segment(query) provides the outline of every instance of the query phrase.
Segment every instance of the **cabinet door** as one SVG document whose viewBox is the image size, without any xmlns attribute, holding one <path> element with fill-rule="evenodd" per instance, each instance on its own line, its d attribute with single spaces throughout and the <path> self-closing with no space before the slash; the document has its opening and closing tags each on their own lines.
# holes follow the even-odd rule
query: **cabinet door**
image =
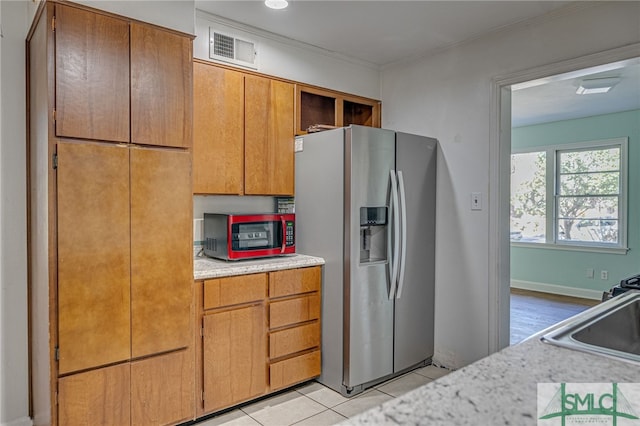
<svg viewBox="0 0 640 426">
<path fill-rule="evenodd" d="M 260 195 L 294 195 L 294 88 L 292 84 L 260 77 L 246 75 L 245 80 L 245 194 Z"/>
<path fill-rule="evenodd" d="M 57 146 L 58 165 L 57 174 L 58 303 L 58 343 L 60 352 L 59 373 L 63 374 L 129 359 L 130 355 L 130 230 L 129 207 L 129 148 L 107 144 L 73 143 L 59 142 Z"/>
<path fill-rule="evenodd" d="M 56 90 L 56 118 L 55 127 L 57 136 L 120 142 L 129 142 L 129 22 L 56 3 L 55 56 Z"/>
<path fill-rule="evenodd" d="M 203 320 L 204 324 L 203 353 L 204 411 L 213 411 L 264 394 L 267 387 L 267 364 L 265 314 L 264 305 L 257 305 L 244 308 L 206 315 Z"/>
<path fill-rule="evenodd" d="M 189 324 L 192 293 L 192 202 L 191 179 L 191 154 L 184 151 L 137 147 L 131 149 L 131 297 L 132 357 L 139 357 L 189 346 Z"/>
<path fill-rule="evenodd" d="M 131 363 L 131 422 L 133 426 L 173 424 L 194 418 L 195 403 L 194 396 L 194 383 L 193 352 L 189 350 L 182 350 L 149 358 Z"/>
<path fill-rule="evenodd" d="M 244 81 L 242 73 L 200 63 L 194 63 L 194 140 L 193 149 L 194 183 L 193 192 L 199 194 L 242 194 L 244 186 Z"/>
<path fill-rule="evenodd" d="M 120 365 L 107 367 L 64 377 L 58 380 L 58 424 L 63 425 L 121 426 L 130 424 L 130 366 L 128 362 Z"/>
<path fill-rule="evenodd" d="M 187 37 L 142 24 L 131 23 L 131 142 L 138 144 L 180 147 L 190 147 L 192 140 L 192 67 L 191 40 Z"/>
</svg>

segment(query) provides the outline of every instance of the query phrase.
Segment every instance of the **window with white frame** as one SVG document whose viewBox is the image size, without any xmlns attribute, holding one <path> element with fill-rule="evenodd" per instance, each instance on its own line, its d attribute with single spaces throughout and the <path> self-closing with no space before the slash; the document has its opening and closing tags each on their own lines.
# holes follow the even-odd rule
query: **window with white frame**
<svg viewBox="0 0 640 426">
<path fill-rule="evenodd" d="M 627 138 L 613 139 L 544 147 L 533 150 L 514 152 L 511 158 L 511 242 L 541 243 L 565 247 L 585 247 L 626 249 L 627 163 Z"/>
</svg>

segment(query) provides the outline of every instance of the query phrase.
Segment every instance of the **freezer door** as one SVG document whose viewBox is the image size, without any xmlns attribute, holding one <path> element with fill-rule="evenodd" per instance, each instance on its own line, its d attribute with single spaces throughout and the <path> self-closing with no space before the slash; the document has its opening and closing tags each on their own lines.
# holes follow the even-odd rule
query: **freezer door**
<svg viewBox="0 0 640 426">
<path fill-rule="evenodd" d="M 388 252 L 380 260 L 363 262 L 361 234 L 361 207 L 380 207 L 389 205 L 389 176 L 395 161 L 395 135 L 393 131 L 357 126 L 352 126 L 346 129 L 345 144 L 345 216 L 344 220 L 345 244 L 345 275 L 344 298 L 345 309 L 344 348 L 345 354 L 344 385 L 349 389 L 393 373 L 393 315 L 394 301 L 389 299 Z M 386 228 L 393 218 L 388 217 Z"/>
<path fill-rule="evenodd" d="M 433 356 L 434 346 L 435 230 L 436 158 L 437 140 L 398 132 L 396 136 L 396 167 L 404 182 L 404 200 L 406 219 L 406 232 L 404 243 L 404 271 L 400 274 L 403 281 L 399 283 L 395 307 L 395 324 L 394 373 L 413 366 Z"/>
</svg>

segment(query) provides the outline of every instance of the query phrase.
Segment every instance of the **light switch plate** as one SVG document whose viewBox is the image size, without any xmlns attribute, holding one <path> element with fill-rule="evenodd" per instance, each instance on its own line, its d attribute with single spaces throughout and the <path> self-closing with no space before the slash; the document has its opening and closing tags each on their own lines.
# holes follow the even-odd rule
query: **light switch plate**
<svg viewBox="0 0 640 426">
<path fill-rule="evenodd" d="M 478 192 L 472 192 L 471 195 L 471 210 L 482 210 L 482 193 Z"/>
<path fill-rule="evenodd" d="M 294 152 L 299 152 L 303 151 L 303 138 L 295 138 L 295 143 Z"/>
</svg>

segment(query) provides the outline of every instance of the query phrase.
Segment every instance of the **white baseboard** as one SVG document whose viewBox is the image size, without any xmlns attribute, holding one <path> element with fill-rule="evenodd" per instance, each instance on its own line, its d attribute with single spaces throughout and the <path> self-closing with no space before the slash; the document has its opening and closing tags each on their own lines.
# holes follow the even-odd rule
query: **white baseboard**
<svg viewBox="0 0 640 426">
<path fill-rule="evenodd" d="M 511 287 L 513 288 L 534 291 L 569 296 L 580 298 L 596 300 L 602 300 L 603 291 L 562 286 L 551 284 L 526 281 L 516 280 L 511 280 Z"/>
<path fill-rule="evenodd" d="M 32 419 L 29 417 L 23 417 L 11 421 L 7 423 L 3 422 L 0 422 L 0 426 L 32 426 L 33 424 Z"/>
</svg>

